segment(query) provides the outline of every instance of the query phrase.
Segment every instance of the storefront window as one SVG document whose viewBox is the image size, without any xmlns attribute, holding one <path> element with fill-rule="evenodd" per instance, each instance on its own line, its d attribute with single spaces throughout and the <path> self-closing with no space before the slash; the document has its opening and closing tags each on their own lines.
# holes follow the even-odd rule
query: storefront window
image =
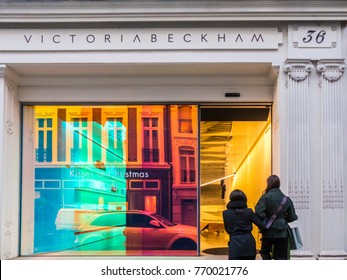
<svg viewBox="0 0 347 280">
<path fill-rule="evenodd" d="M 176 196 L 173 202 L 173 179 L 176 174 L 182 174 L 183 182 L 195 183 L 197 159 L 194 152 L 197 145 L 197 135 L 191 134 L 184 139 L 171 121 L 178 120 L 177 105 L 132 106 L 33 106 L 34 124 L 24 119 L 24 129 L 35 131 L 33 145 L 27 144 L 22 157 L 28 157 L 35 149 L 33 181 L 29 185 L 32 190 L 24 193 L 23 200 L 33 202 L 33 221 L 32 254 L 51 252 L 62 252 L 66 254 L 92 254 L 99 255 L 111 250 L 121 255 L 162 255 L 165 249 L 165 255 L 194 255 L 198 254 L 196 221 L 182 226 L 183 221 L 179 220 L 185 208 L 180 204 L 184 199 L 186 191 L 197 201 L 197 185 L 193 184 L 189 189 L 182 184 L 181 198 Z M 181 148 L 171 143 L 187 141 L 192 145 Z M 28 231 L 22 231 L 23 238 L 30 242 Z M 197 115 L 191 116 L 197 124 Z M 173 215 L 173 203 L 177 215 Z M 23 168 L 30 168 L 28 163 Z M 176 190 L 181 188 L 176 184 Z M 182 211 L 179 216 L 176 211 Z"/>
</svg>

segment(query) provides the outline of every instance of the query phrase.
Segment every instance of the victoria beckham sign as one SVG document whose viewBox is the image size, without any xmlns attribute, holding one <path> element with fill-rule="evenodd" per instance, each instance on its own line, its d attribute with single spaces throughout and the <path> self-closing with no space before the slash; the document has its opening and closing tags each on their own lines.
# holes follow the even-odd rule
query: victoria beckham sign
<svg viewBox="0 0 347 280">
<path fill-rule="evenodd" d="M 70 50 L 74 51 L 85 50 L 174 50 L 197 49 L 278 49 L 278 45 L 282 44 L 283 34 L 276 28 L 205 28 L 177 29 L 158 28 L 154 29 L 45 29 L 33 29 L 0 30 L 0 51 L 63 51 Z"/>
</svg>

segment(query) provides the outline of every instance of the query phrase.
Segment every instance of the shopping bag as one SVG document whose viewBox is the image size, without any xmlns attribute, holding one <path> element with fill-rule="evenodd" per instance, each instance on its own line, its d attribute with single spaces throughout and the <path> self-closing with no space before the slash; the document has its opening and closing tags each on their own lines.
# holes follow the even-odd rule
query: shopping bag
<svg viewBox="0 0 347 280">
<path fill-rule="evenodd" d="M 294 227 L 292 228 L 288 226 L 289 230 L 288 229 L 290 244 L 290 249 L 293 250 L 298 250 L 302 248 L 303 246 L 303 242 L 301 237 L 300 232 L 298 227 Z"/>
</svg>

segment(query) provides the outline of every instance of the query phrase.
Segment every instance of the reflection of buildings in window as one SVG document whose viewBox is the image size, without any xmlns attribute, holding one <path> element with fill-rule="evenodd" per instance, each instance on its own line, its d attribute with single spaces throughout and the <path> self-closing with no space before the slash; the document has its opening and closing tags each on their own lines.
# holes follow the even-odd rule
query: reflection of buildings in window
<svg viewBox="0 0 347 280">
<path fill-rule="evenodd" d="M 72 140 L 73 142 L 71 150 L 71 161 L 74 162 L 87 162 L 88 160 L 88 119 L 86 118 L 72 118 Z"/>
<path fill-rule="evenodd" d="M 60 162 L 66 162 L 67 155 L 66 152 L 66 146 L 67 142 L 66 135 L 66 108 L 59 108 L 56 110 L 57 118 L 57 123 L 56 132 L 57 138 L 56 136 L 57 142 L 56 146 L 57 154 L 57 161 Z"/>
<path fill-rule="evenodd" d="M 53 150 L 52 152 L 53 140 L 53 131 L 52 118 L 37 118 L 36 121 L 36 127 L 37 131 L 36 140 L 37 140 L 36 147 L 36 161 L 39 162 L 52 162 L 52 156 Z"/>
<path fill-rule="evenodd" d="M 137 108 L 128 108 L 127 129 L 128 140 L 127 143 L 127 152 L 128 156 L 127 158 L 127 162 L 135 162 L 138 160 L 137 143 L 138 142 L 137 135 Z"/>
<path fill-rule="evenodd" d="M 185 105 L 183 106 L 179 106 L 178 110 L 179 110 L 178 114 L 179 132 L 182 133 L 192 133 L 192 110 L 191 106 L 187 106 Z"/>
<path fill-rule="evenodd" d="M 159 180 L 140 180 L 142 181 L 131 180 L 130 183 L 130 189 L 159 189 Z"/>
<path fill-rule="evenodd" d="M 195 155 L 194 150 L 192 147 L 184 146 L 179 148 L 180 160 L 180 168 L 181 172 L 180 173 L 180 177 L 181 183 L 195 183 L 195 171 L 196 173 L 195 166 Z"/>
<path fill-rule="evenodd" d="M 145 162 L 159 162 L 159 154 L 158 123 L 158 118 L 143 118 L 143 152 L 142 154 L 144 163 Z"/>
<path fill-rule="evenodd" d="M 35 146 L 36 150 L 36 160 L 39 162 L 58 162 L 65 163 L 76 162 L 94 163 L 96 159 L 104 161 L 105 163 L 132 162 L 138 162 L 138 152 L 142 152 L 142 156 L 143 162 L 154 163 L 160 163 L 160 147 L 164 145 L 164 138 L 160 138 L 160 121 L 165 121 L 157 117 L 147 117 L 143 118 L 142 128 L 141 132 L 137 134 L 139 130 L 136 122 L 138 114 L 142 112 L 138 110 L 141 106 L 137 108 L 123 108 L 116 113 L 123 116 L 109 116 L 115 114 L 115 109 L 110 107 L 105 108 L 101 108 L 73 106 L 65 108 L 56 108 L 51 109 L 51 118 L 42 118 L 41 115 L 44 114 L 47 107 L 36 107 L 36 142 Z M 103 116 L 94 120 L 95 115 L 94 112 L 100 110 L 99 115 Z M 154 106 L 153 109 L 157 114 L 162 108 L 158 106 Z M 138 151 L 138 144 L 141 144 L 142 150 Z M 138 142 L 138 136 L 142 135 L 142 139 Z M 127 118 L 124 116 L 128 111 Z"/>
<path fill-rule="evenodd" d="M 109 162 L 123 162 L 124 160 L 124 149 L 123 144 L 126 137 L 125 136 L 125 127 L 124 127 L 122 118 L 107 118 L 106 126 L 107 132 L 107 145 L 108 149 L 106 151 L 106 161 Z"/>
<path fill-rule="evenodd" d="M 133 209 L 142 210 L 158 213 L 162 213 L 162 210 L 158 207 L 160 207 L 160 180 L 130 180 L 129 185 L 129 209 Z"/>
<path fill-rule="evenodd" d="M 197 139 L 195 134 L 179 132 L 178 105 L 143 106 L 35 106 L 35 148 L 41 155 L 40 161 L 52 161 L 43 163 L 38 162 L 35 167 L 35 190 L 39 197 L 34 201 L 37 217 L 44 217 L 53 225 L 56 218 L 56 212 L 43 210 L 47 202 L 57 208 L 81 208 L 97 210 L 102 209 L 139 209 L 157 213 L 180 223 L 183 212 L 181 205 L 187 197 L 194 200 L 196 196 L 196 159 Z M 46 231 L 46 227 L 37 219 L 35 223 L 35 236 Z M 35 243 L 38 253 L 44 249 L 46 237 Z M 190 112 L 194 110 L 193 124 L 197 118 L 195 106 L 187 106 Z M 60 250 L 64 244 L 52 244 L 52 251 Z M 122 162 L 117 161 L 118 156 L 124 158 Z M 191 120 L 184 123 L 191 127 Z M 173 190 L 178 193 L 173 199 Z"/>
</svg>

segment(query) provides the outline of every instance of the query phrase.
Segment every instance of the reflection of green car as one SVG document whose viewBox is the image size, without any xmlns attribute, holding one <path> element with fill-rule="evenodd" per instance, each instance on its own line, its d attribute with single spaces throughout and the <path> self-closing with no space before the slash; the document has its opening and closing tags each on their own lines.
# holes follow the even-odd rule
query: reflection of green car
<svg viewBox="0 0 347 280">
<path fill-rule="evenodd" d="M 125 215 L 120 212 L 103 212 L 105 213 L 95 214 L 87 219 L 80 225 L 75 233 L 76 239 L 75 241 L 76 249 L 87 250 L 105 250 L 109 249 L 116 250 L 125 250 L 125 237 L 123 233 L 126 223 Z"/>
<path fill-rule="evenodd" d="M 75 233 L 76 237 L 76 244 L 80 249 L 113 250 L 131 249 L 138 250 L 168 249 L 175 250 L 197 250 L 197 228 L 191 226 L 176 224 L 157 214 L 143 211 L 130 210 L 126 211 L 101 213 L 95 214 L 82 223 Z"/>
</svg>

